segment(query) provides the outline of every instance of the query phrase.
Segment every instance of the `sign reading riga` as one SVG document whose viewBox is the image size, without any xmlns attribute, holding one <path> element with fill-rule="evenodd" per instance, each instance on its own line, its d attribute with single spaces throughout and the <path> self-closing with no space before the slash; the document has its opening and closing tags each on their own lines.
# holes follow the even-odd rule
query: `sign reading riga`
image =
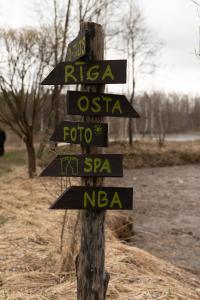
<svg viewBox="0 0 200 300">
<path fill-rule="evenodd" d="M 60 122 L 60 123 L 51 137 L 50 140 L 57 142 L 63 142 L 75 144 L 80 144 L 86 146 L 97 146 L 102 147 L 107 146 L 108 142 L 108 124 L 100 123 L 77 122 L 65 121 Z"/>
<path fill-rule="evenodd" d="M 43 85 L 69 85 L 76 84 L 74 85 L 81 84 L 109 84 L 126 83 L 126 74 L 127 60 L 105 60 L 103 61 L 87 61 L 65 62 L 60 62 L 41 83 Z"/>
<path fill-rule="evenodd" d="M 50 209 L 88 209 L 103 210 L 107 209 L 112 210 L 121 210 L 119 209 L 128 210 L 132 210 L 133 206 L 133 188 L 105 187 L 86 187 L 72 186 L 65 191 L 51 206 Z"/>
</svg>

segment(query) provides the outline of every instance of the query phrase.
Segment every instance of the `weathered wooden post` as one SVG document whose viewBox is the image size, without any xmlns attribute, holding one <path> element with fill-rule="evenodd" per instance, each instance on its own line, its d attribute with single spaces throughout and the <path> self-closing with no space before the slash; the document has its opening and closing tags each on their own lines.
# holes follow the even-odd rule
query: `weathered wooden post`
<svg viewBox="0 0 200 300">
<path fill-rule="evenodd" d="M 105 231 L 104 227 L 106 211 L 86 210 L 82 212 L 81 226 L 82 230 L 81 235 L 81 243 L 80 252 L 77 258 L 76 269 L 77 267 L 77 300 L 104 300 L 105 298 L 107 288 L 109 279 L 109 275 L 105 270 Z M 88 60 L 94 61 L 103 60 L 104 56 L 104 33 L 101 25 L 87 22 L 81 24 L 81 32 L 87 32 L 89 37 L 88 54 Z M 103 178 L 92 177 L 90 178 L 82 178 L 82 186 L 103 186 Z M 82 85 L 81 90 L 84 91 L 98 93 L 103 93 L 106 85 L 90 85 L 86 86 Z M 90 147 L 82 147 L 82 153 L 85 154 L 98 153 L 102 153 L 102 148 L 95 148 L 95 150 Z M 84 116 L 84 121 L 97 121 L 101 124 L 103 121 L 103 117 L 93 116 Z"/>
<path fill-rule="evenodd" d="M 82 155 L 72 154 L 58 155 L 43 171 L 40 176 L 58 176 L 81 177 L 82 186 L 74 186 L 67 188 L 49 208 L 54 209 L 82 209 L 81 220 L 81 241 L 80 252 L 76 260 L 77 288 L 77 300 L 105 300 L 110 275 L 105 270 L 105 237 L 104 226 L 106 211 L 108 209 L 116 210 L 120 209 L 131 210 L 133 206 L 133 188 L 104 187 L 103 177 L 123 177 L 122 154 L 103 154 L 99 147 L 106 147 L 108 140 L 108 125 L 103 122 L 105 116 L 135 118 L 140 117 L 129 103 L 124 95 L 104 94 L 105 84 L 111 83 L 117 84 L 126 82 L 126 60 L 103 60 L 104 48 L 104 35 L 101 25 L 88 22 L 81 24 L 79 36 L 68 45 L 68 61 L 59 63 L 43 81 L 42 85 L 60 85 L 81 84 L 81 91 L 67 91 L 67 108 L 68 114 L 84 116 L 82 122 L 63 121 L 58 125 L 50 139 L 51 141 L 82 144 Z"/>
</svg>

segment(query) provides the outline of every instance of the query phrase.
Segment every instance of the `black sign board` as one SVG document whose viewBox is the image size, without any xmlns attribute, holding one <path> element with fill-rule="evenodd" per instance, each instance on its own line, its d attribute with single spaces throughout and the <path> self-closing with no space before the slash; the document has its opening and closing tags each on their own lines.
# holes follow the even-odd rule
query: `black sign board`
<svg viewBox="0 0 200 300">
<path fill-rule="evenodd" d="M 64 176 L 73 177 L 86 177 L 90 176 L 95 177 L 122 177 L 123 175 L 122 155 L 116 154 L 109 154 L 103 155 L 105 154 L 95 155 L 74 155 L 68 154 L 70 155 L 58 155 L 43 171 L 40 176 L 45 176 L 60 177 Z"/>
<path fill-rule="evenodd" d="M 103 147 L 107 146 L 108 142 L 108 125 L 103 123 L 96 123 L 80 122 L 62 121 L 60 123 L 51 137 L 50 140 L 58 142 L 63 142 L 75 144 L 80 144 L 84 146 L 96 146 Z"/>
<path fill-rule="evenodd" d="M 65 191 L 51 206 L 50 209 L 88 209 L 103 210 L 107 209 L 112 210 L 121 210 L 119 209 L 128 210 L 132 210 L 133 206 L 133 188 L 105 187 L 84 187 L 72 186 Z"/>
<path fill-rule="evenodd" d="M 126 83 L 126 72 L 127 60 L 106 60 L 104 61 L 87 61 L 65 62 L 60 62 L 41 83 L 43 85 L 69 85 L 76 84 L 74 85 L 81 84 L 109 84 Z"/>
<path fill-rule="evenodd" d="M 135 110 L 130 104 L 124 95 L 107 94 L 91 93 L 85 92 L 67 91 L 67 110 L 68 114 L 77 115 L 94 115 L 105 116 L 120 117 L 139 118 L 138 114 Z"/>
<path fill-rule="evenodd" d="M 89 37 L 86 32 L 84 32 L 80 34 L 79 33 L 78 37 L 71 42 L 69 44 L 67 50 L 67 61 L 72 62 L 77 60 L 87 55 L 88 51 L 88 47 Z"/>
</svg>

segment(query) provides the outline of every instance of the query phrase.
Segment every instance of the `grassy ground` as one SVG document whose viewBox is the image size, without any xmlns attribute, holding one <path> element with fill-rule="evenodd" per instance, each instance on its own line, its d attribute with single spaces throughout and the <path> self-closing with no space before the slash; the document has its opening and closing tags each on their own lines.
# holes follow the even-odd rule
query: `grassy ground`
<svg viewBox="0 0 200 300">
<path fill-rule="evenodd" d="M 1 176 L 0 185 L 0 278 L 0 299 L 5 300 L 62 300 L 66 299 L 71 300 L 76 300 L 76 280 L 73 260 L 77 254 L 78 242 L 80 238 L 78 234 L 79 230 L 74 235 L 73 216 L 71 212 L 67 214 L 66 230 L 64 236 L 64 246 L 62 250 L 60 238 L 64 211 L 52 211 L 47 208 L 61 193 L 61 184 L 57 178 L 40 178 L 28 179 L 25 167 L 18 167 L 26 163 L 26 154 L 24 150 L 10 150 L 0 160 L 0 172 Z M 150 299 L 165 300 L 196 300 L 200 299 L 200 281 L 198 276 L 178 268 L 163 260 L 157 258 L 144 251 L 121 242 L 115 236 L 110 230 L 110 225 L 106 229 L 106 268 L 111 276 L 107 295 L 107 299 L 132 300 Z M 129 167 L 139 167 L 164 165 L 200 162 L 200 143 L 171 143 L 160 149 L 154 143 L 146 141 L 136 143 L 131 148 L 124 144 L 111 144 L 106 153 L 125 153 L 125 164 Z M 71 259 L 72 268 L 61 272 L 61 264 L 68 255 Z M 80 147 L 69 146 L 67 150 L 59 149 L 59 151 L 65 151 L 69 153 L 80 152 Z M 49 161 L 50 151 L 47 156 Z M 72 238 L 76 237 L 77 241 Z"/>
<path fill-rule="evenodd" d="M 157 143 L 153 141 L 149 140 L 135 141 L 132 147 L 125 143 L 110 143 L 109 147 L 105 149 L 105 153 L 116 153 L 123 154 L 124 158 L 124 168 L 129 168 L 159 167 L 181 165 L 188 164 L 196 164 L 200 163 L 200 141 L 190 142 L 167 142 L 163 147 L 159 148 Z M 74 153 L 80 154 L 80 146 L 76 145 L 70 145 L 66 146 L 62 146 L 56 149 L 57 154 L 71 153 L 76 154 Z M 47 150 L 43 159 L 44 160 L 39 163 L 42 168 L 50 161 L 55 157 L 55 153 L 51 151 Z"/>
<path fill-rule="evenodd" d="M 154 167 L 159 167 L 180 165 L 189 164 L 195 164 L 200 163 L 200 142 L 167 142 L 164 146 L 160 148 L 156 142 L 149 140 L 142 140 L 134 143 L 132 147 L 128 145 L 123 143 L 119 144 L 115 143 L 111 144 L 108 150 L 113 153 L 124 153 L 124 164 L 126 168 L 131 168 Z"/>
<path fill-rule="evenodd" d="M 16 151 L 11 150 L 13 151 L 7 151 L 4 156 L 1 156 L 0 159 L 0 176 L 4 175 L 7 173 L 12 171 L 13 167 L 21 166 L 25 165 L 26 161 L 26 151 L 24 150 L 14 150 Z"/>
<path fill-rule="evenodd" d="M 61 192 L 57 180 L 36 178 L 29 180 L 24 167 L 18 167 L 1 178 L 0 183 L 0 216 L 2 216 L 2 222 L 0 229 L 0 300 L 76 300 L 76 279 L 74 265 L 74 260 L 77 254 L 80 237 L 80 223 L 75 231 L 74 225 L 76 218 L 75 212 L 67 211 L 67 216 L 62 249 L 60 237 L 64 213 L 63 211 L 52 211 L 47 209 Z M 106 269 L 111 275 L 106 299 L 113 300 L 195 300 L 200 300 L 200 282 L 199 277 L 177 267 L 142 250 L 119 241 L 111 231 L 109 225 L 106 229 Z M 60 269 L 67 257 L 71 265 L 67 263 L 64 271 Z M 120 226 L 118 219 L 116 223 Z"/>
<path fill-rule="evenodd" d="M 109 147 L 106 149 L 106 153 L 122 153 L 124 156 L 124 168 L 129 168 L 159 167 L 181 165 L 188 164 L 200 164 L 200 141 L 192 142 L 170 142 L 166 143 L 164 147 L 159 148 L 157 143 L 149 140 L 135 141 L 132 147 L 125 143 L 110 143 Z M 0 158 L 0 176 L 1 176 L 11 171 L 14 167 L 21 166 L 25 165 L 26 161 L 26 151 L 23 149 L 17 150 L 11 149 L 13 150 L 7 150 L 4 156 Z M 66 146 L 62 146 L 56 149 L 56 153 L 47 148 L 47 150 L 42 161 L 38 162 L 39 166 L 43 168 L 51 161 L 56 154 L 73 153 L 80 153 L 80 145 L 68 145 Z"/>
</svg>

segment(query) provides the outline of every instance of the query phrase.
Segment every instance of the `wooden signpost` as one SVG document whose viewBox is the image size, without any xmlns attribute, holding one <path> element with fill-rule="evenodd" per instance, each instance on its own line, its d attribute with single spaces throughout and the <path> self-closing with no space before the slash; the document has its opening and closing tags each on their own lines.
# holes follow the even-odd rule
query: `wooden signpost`
<svg viewBox="0 0 200 300">
<path fill-rule="evenodd" d="M 54 132 L 50 139 L 52 141 L 59 142 L 63 142 L 76 144 L 80 144 L 86 146 L 94 146 L 103 147 L 107 146 L 108 142 L 108 125 L 106 124 L 98 123 L 80 122 L 62 121 L 58 126 Z"/>
<path fill-rule="evenodd" d="M 105 84 L 126 83 L 126 60 L 103 60 L 104 46 L 104 35 L 101 25 L 89 22 L 81 24 L 81 29 L 77 38 L 68 45 L 68 61 L 59 63 L 49 75 L 42 81 L 42 85 L 61 85 L 82 84 L 81 92 L 68 91 L 67 98 L 67 106 L 68 114 L 83 116 L 85 122 L 76 122 L 62 121 L 51 137 L 51 141 L 80 144 L 82 148 L 82 155 L 67 154 L 58 156 L 42 171 L 41 176 L 82 176 L 82 186 L 73 186 L 64 191 L 62 195 L 51 205 L 50 209 L 83 209 L 81 216 L 81 233 L 80 252 L 76 261 L 77 287 L 77 300 L 105 300 L 110 275 L 105 270 L 105 236 L 104 223 L 107 209 L 131 210 L 133 206 L 133 188 L 104 187 L 103 177 L 119 177 L 123 176 L 122 155 L 112 154 L 102 154 L 101 147 L 107 146 L 108 138 L 108 125 L 103 122 L 105 116 L 139 118 L 138 114 L 123 95 L 104 94 Z"/>
<path fill-rule="evenodd" d="M 106 61 L 87 61 L 65 62 L 60 62 L 42 82 L 41 85 L 61 85 L 84 84 L 109 84 L 126 83 L 126 60 L 108 60 Z"/>
<path fill-rule="evenodd" d="M 139 118 L 139 114 L 135 110 L 128 101 L 124 95 L 109 94 L 91 93 L 85 92 L 67 91 L 67 110 L 68 114 L 75 115 L 104 116 L 118 117 Z"/>
<path fill-rule="evenodd" d="M 118 154 L 94 155 L 74 155 L 68 154 L 70 155 L 58 155 L 43 171 L 39 176 L 66 177 L 86 177 L 90 176 L 97 177 L 123 177 L 122 155 Z"/>
<path fill-rule="evenodd" d="M 50 207 L 52 209 L 68 209 L 79 209 L 112 210 L 132 210 L 133 206 L 133 200 L 132 202 L 133 194 L 133 188 L 105 187 L 98 187 L 72 186 L 65 191 Z"/>
<path fill-rule="evenodd" d="M 89 42 L 89 36 L 86 31 L 82 33 L 80 33 L 76 39 L 75 39 L 70 43 L 69 44 L 67 50 L 67 60 L 68 62 L 72 62 L 77 60 L 86 56 L 88 52 Z"/>
</svg>

